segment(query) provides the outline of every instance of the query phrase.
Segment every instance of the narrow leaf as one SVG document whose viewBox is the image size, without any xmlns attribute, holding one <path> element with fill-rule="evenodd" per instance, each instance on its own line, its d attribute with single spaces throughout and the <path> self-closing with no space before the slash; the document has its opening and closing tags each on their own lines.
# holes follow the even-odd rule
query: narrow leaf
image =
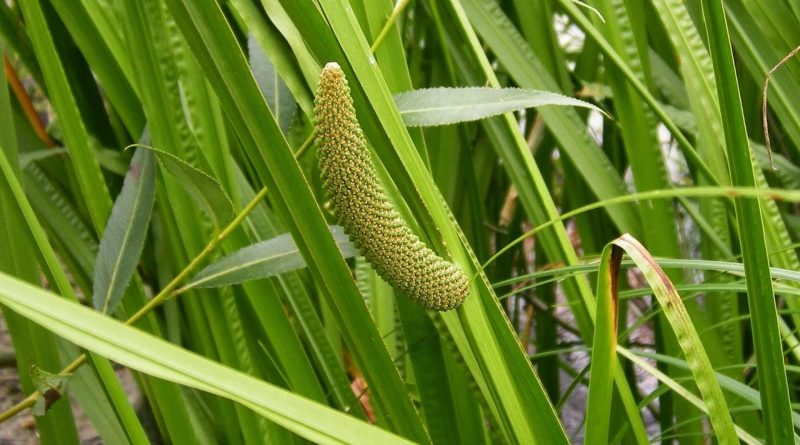
<svg viewBox="0 0 800 445">
<path fill-rule="evenodd" d="M 657 367 L 653 366 L 647 361 L 637 355 L 644 355 L 638 351 L 636 353 L 621 346 L 616 346 L 619 353 L 630 360 L 645 372 L 657 378 L 660 382 L 704 412 L 708 414 L 708 408 L 701 399 L 680 383 L 660 371 Z M 763 442 L 755 438 L 746 431 L 735 424 L 734 427 L 737 435 L 740 440 L 749 445 L 762 444 Z M 722 374 L 715 374 L 721 383 L 724 381 L 729 384 L 727 389 L 731 389 L 731 385 L 739 385 L 737 388 L 752 389 Z M 680 361 L 670 357 L 670 364 L 681 363 Z M 795 443 L 799 443 L 796 438 Z M 754 397 L 758 398 L 757 393 Z"/>
<path fill-rule="evenodd" d="M 287 134 L 296 109 L 296 103 L 288 87 L 280 77 L 277 71 L 254 36 L 250 35 L 248 39 L 249 64 L 259 88 L 264 96 L 270 109 L 284 134 Z"/>
<path fill-rule="evenodd" d="M 19 163 L 21 168 L 25 168 L 29 164 L 33 162 L 43 160 L 55 156 L 65 155 L 67 152 L 66 148 L 62 147 L 56 147 L 54 148 L 49 148 L 39 149 L 21 152 L 19 155 Z"/>
<path fill-rule="evenodd" d="M 585 444 L 604 444 L 609 443 L 609 423 L 612 410 L 612 393 L 616 361 L 618 299 L 618 275 L 622 253 L 621 249 L 606 246 L 602 253 L 600 270 L 598 275 L 595 328 L 592 347 L 591 366 L 587 405 Z"/>
<path fill-rule="evenodd" d="M 286 233 L 268 240 L 257 243 L 239 250 L 213 263 L 198 273 L 181 291 L 195 287 L 205 288 L 225 286 L 242 283 L 247 281 L 264 278 L 306 267 L 306 263 L 290 234 Z M 344 258 L 353 257 L 359 253 L 340 226 L 330 226 L 330 230 Z"/>
<path fill-rule="evenodd" d="M 660 304 L 684 354 L 701 395 L 706 405 L 712 426 L 720 443 L 738 443 L 734 426 L 727 404 L 709 359 L 698 334 L 678 292 L 663 270 L 647 250 L 635 239 L 627 233 L 612 242 L 615 246 L 625 251 L 639 268 Z M 622 256 L 616 255 L 611 258 L 615 265 L 605 267 L 601 270 L 608 274 L 617 273 Z M 607 261 L 605 254 L 602 260 Z"/>
<path fill-rule="evenodd" d="M 121 191 L 114 205 L 101 239 L 95 264 L 93 290 L 93 303 L 95 308 L 104 313 L 112 313 L 119 303 L 133 273 L 143 248 L 155 196 L 155 163 L 153 154 L 148 150 L 137 150 L 133 157 Z"/>
<path fill-rule="evenodd" d="M 751 314 L 752 334 L 759 384 L 764 410 L 765 437 L 767 443 L 792 443 L 795 435 L 791 426 L 791 400 L 781 344 L 777 310 L 772 282 L 769 273 L 770 262 L 765 235 L 765 227 L 762 217 L 763 209 L 758 201 L 735 199 L 734 206 L 739 232 L 739 239 L 746 276 L 748 306 Z M 701 4 L 707 31 L 709 51 L 712 57 L 719 101 L 721 111 L 728 165 L 733 186 L 758 186 L 753 167 L 752 156 L 747 137 L 747 128 L 728 28 L 725 8 L 721 0 L 703 0 Z"/>
<path fill-rule="evenodd" d="M 395 94 L 394 99 L 397 107 L 404 121 L 407 126 L 437 126 L 477 120 L 526 108 L 551 105 L 570 106 L 577 106 L 592 109 L 605 114 L 603 110 L 590 103 L 556 93 L 534 90 L 511 88 L 494 88 L 478 87 L 456 88 L 439 87 L 437 88 L 421 89 Z"/>
</svg>

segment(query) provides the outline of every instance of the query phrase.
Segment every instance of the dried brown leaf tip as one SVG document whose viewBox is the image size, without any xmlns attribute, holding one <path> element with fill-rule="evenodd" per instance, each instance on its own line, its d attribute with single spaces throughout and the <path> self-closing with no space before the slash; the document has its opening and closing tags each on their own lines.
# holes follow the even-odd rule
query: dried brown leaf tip
<svg viewBox="0 0 800 445">
<path fill-rule="evenodd" d="M 411 230 L 387 198 L 378 179 L 361 129 L 357 120 L 347 81 L 339 65 L 331 61 L 323 68 L 315 101 L 316 141 L 323 185 L 345 231 L 367 260 L 386 281 L 427 309 L 442 311 L 453 309 L 463 302 L 468 293 L 468 280 L 459 267 L 441 258 L 421 241 Z"/>
</svg>

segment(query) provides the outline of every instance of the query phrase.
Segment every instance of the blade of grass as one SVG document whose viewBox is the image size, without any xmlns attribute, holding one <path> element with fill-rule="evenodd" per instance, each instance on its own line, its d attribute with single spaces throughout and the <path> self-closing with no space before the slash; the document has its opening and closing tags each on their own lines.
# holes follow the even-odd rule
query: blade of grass
<svg viewBox="0 0 800 445">
<path fill-rule="evenodd" d="M 748 287 L 748 302 L 752 317 L 753 338 L 765 417 L 766 441 L 772 443 L 790 443 L 793 439 L 793 431 L 791 427 L 791 409 L 780 337 L 777 324 L 777 310 L 771 281 L 760 206 L 757 201 L 737 199 L 735 205 Z M 723 126 L 728 154 L 728 162 L 733 184 L 740 186 L 755 186 L 755 180 L 751 153 L 749 149 L 737 79 L 723 5 L 720 0 L 703 0 L 702 5 L 717 84 L 725 87 L 717 89 L 723 120 Z"/>
<path fill-rule="evenodd" d="M 686 358 L 700 392 L 707 407 L 712 426 L 720 443 L 729 444 L 737 443 L 736 433 L 725 398 L 713 373 L 713 369 L 694 325 L 681 299 L 670 280 L 649 252 L 635 239 L 629 235 L 624 235 L 613 241 L 614 249 L 624 250 L 637 265 L 652 289 L 671 327 Z M 622 257 L 621 252 L 614 256 L 604 255 L 599 270 L 601 274 L 617 274 Z"/>
<path fill-rule="evenodd" d="M 27 0 L 19 3 L 25 18 L 34 49 L 42 67 L 45 81 L 48 86 L 49 98 L 60 120 L 66 144 L 70 148 L 72 162 L 82 193 L 82 198 L 86 203 L 93 226 L 98 233 L 102 232 L 111 210 L 111 200 L 97 160 L 92 150 L 92 145 L 81 117 L 63 66 L 51 36 L 50 29 L 43 12 L 39 0 Z"/>
<path fill-rule="evenodd" d="M 460 320 L 474 345 L 480 351 L 479 360 L 487 360 L 483 364 L 486 378 L 490 379 L 495 396 L 499 398 L 509 435 L 524 440 L 537 437 L 541 440 L 560 441 L 566 440 L 563 429 L 555 416 L 551 417 L 552 409 L 527 360 L 518 360 L 524 357 L 508 323 L 483 280 L 476 280 L 481 291 L 467 298 L 459 312 Z M 374 112 L 380 117 L 379 122 L 397 151 L 405 170 L 411 175 L 423 201 L 446 243 L 461 260 L 460 264 L 475 264 L 474 257 L 453 220 L 415 147 L 394 105 L 393 100 L 377 66 L 367 57 L 368 45 L 360 31 L 353 15 L 337 0 L 325 1 L 320 4 L 355 73 L 358 84 L 363 89 Z M 487 326 L 494 326 L 493 334 L 483 333 Z M 446 321 L 453 323 L 452 314 L 444 314 Z M 502 318 L 493 318 L 499 314 Z"/>
<path fill-rule="evenodd" d="M 588 390 L 585 429 L 585 444 L 605 444 L 609 442 L 609 423 L 612 411 L 612 396 L 615 368 L 617 360 L 615 352 L 617 346 L 618 282 L 619 263 L 622 251 L 608 246 L 603 251 L 600 261 L 600 267 L 597 283 L 597 307 L 595 323 L 595 333 L 593 338 L 591 364 L 591 371 Z"/>
<path fill-rule="evenodd" d="M 605 68 L 608 82 L 612 89 L 615 110 L 619 115 L 620 129 L 626 155 L 637 191 L 665 189 L 671 186 L 666 164 L 656 132 L 659 124 L 650 110 L 618 68 L 612 65 Z M 646 33 L 642 11 L 633 4 L 615 0 L 602 0 L 597 3 L 598 9 L 604 18 L 603 22 L 598 24 L 599 29 L 639 81 L 646 84 L 650 76 Z M 681 251 L 675 224 L 676 212 L 671 202 L 659 201 L 640 207 L 642 220 L 649 223 L 644 224 L 641 237 L 655 255 L 678 257 Z M 660 418 L 662 430 L 667 429 L 673 424 L 673 411 L 676 423 L 683 423 L 677 434 L 695 434 L 702 431 L 702 426 L 696 422 L 685 423 L 685 419 L 697 417 L 691 406 L 678 399 L 673 399 L 670 393 L 665 393 L 659 404 L 664 415 Z M 666 320 L 659 318 L 655 331 L 657 346 L 671 355 L 676 355 L 680 350 L 674 335 L 660 328 L 667 326 Z M 670 271 L 672 280 L 678 280 L 680 271 Z M 603 137 L 606 145 L 614 143 Z M 670 374 L 683 371 L 669 370 Z"/>
<path fill-rule="evenodd" d="M 617 346 L 617 351 L 650 374 L 658 378 L 659 381 L 667 386 L 702 411 L 707 412 L 709 407 L 699 398 L 690 391 L 673 379 L 659 371 L 659 370 L 621 346 Z M 763 442 L 755 438 L 739 427 L 734 426 L 735 432 L 738 438 L 733 438 L 733 443 L 737 443 L 741 440 L 748 444 L 761 444 Z"/>
<path fill-rule="evenodd" d="M 84 1 L 54 0 L 53 6 L 80 50 L 87 60 L 114 109 L 120 116 L 131 135 L 139 135 L 146 124 L 141 107 L 130 82 L 132 73 L 124 71 L 110 46 L 110 42 L 105 38 L 108 33 L 101 33 L 103 23 L 95 23 L 97 12 L 92 17 Z M 102 6 L 93 5 L 94 9 Z"/>
</svg>

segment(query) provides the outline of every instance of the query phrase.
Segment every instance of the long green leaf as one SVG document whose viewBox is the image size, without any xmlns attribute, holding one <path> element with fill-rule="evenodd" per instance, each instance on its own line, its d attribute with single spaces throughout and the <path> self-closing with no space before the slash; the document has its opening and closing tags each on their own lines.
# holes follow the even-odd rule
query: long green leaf
<svg viewBox="0 0 800 445">
<path fill-rule="evenodd" d="M 422 442 L 429 441 L 418 415 L 396 370 L 374 326 L 366 322 L 371 318 L 341 255 L 293 155 L 256 85 L 243 54 L 219 7 L 211 2 L 197 2 L 185 0 L 169 0 L 167 3 L 178 25 L 227 112 L 228 117 L 240 138 L 254 170 L 266 186 L 275 191 L 273 202 L 277 212 L 286 222 L 329 306 L 333 311 L 345 340 L 353 350 L 356 361 L 370 385 L 374 399 L 380 407 L 378 411 L 396 432 Z"/>
<path fill-rule="evenodd" d="M 211 264 L 196 274 L 181 290 L 185 291 L 194 287 L 203 288 L 227 286 L 252 280 L 265 278 L 306 267 L 305 261 L 290 234 L 284 234 L 241 249 Z M 331 231 L 344 258 L 350 258 L 358 254 L 357 250 L 340 227 L 331 225 Z"/>
<path fill-rule="evenodd" d="M 476 87 L 454 88 L 441 87 L 423 89 L 394 94 L 395 102 L 406 126 L 436 126 L 476 120 L 526 108 L 557 105 L 562 106 L 577 106 L 603 112 L 593 104 L 552 92 L 511 88 L 490 88 Z"/>
<path fill-rule="evenodd" d="M 69 82 L 42 8 L 40 0 L 25 0 L 19 4 L 24 16 L 36 55 L 40 63 L 53 107 L 58 115 L 64 135 L 66 146 L 70 148 L 72 162 L 88 212 L 96 233 L 102 232 L 111 210 L 111 200 L 97 160 L 92 149 L 92 145 L 84 123 L 81 118 L 73 90 Z"/>
<path fill-rule="evenodd" d="M 113 313 L 126 289 L 138 263 L 148 229 L 155 196 L 155 155 L 148 150 L 140 150 L 134 154 L 121 191 L 115 203 L 99 245 L 98 255 L 95 262 L 93 292 L 93 303 L 95 308 L 104 313 Z"/>
<path fill-rule="evenodd" d="M 612 394 L 615 368 L 617 362 L 615 352 L 617 344 L 617 320 L 619 304 L 618 293 L 618 273 L 621 254 L 619 250 L 607 246 L 603 251 L 601 258 L 599 274 L 597 282 L 597 307 L 595 323 L 595 330 L 592 347 L 591 370 L 587 399 L 585 444 L 607 444 L 609 440 L 608 436 L 610 415 L 612 411 Z"/>
<path fill-rule="evenodd" d="M 241 404 L 308 439 L 319 443 L 398 444 L 410 442 L 376 427 L 337 411 L 246 375 L 135 329 L 77 304 L 69 302 L 41 289 L 21 281 L 4 273 L 0 273 L 0 303 L 62 337 L 119 363 L 153 376 L 222 396 Z"/>
<path fill-rule="evenodd" d="M 748 302 L 752 316 L 753 338 L 765 417 L 766 440 L 770 443 L 790 443 L 793 439 L 793 430 L 791 426 L 791 410 L 787 379 L 783 359 L 775 299 L 769 273 L 769 266 L 761 208 L 757 201 L 736 199 L 735 206 L 748 288 Z M 723 126 L 728 154 L 728 163 L 733 185 L 744 186 L 756 186 L 752 157 L 749 147 L 731 46 L 725 14 L 721 0 L 703 0 L 703 14 L 706 24 L 710 50 L 714 64 L 717 85 L 726 87 L 717 89 L 723 120 Z"/>
<path fill-rule="evenodd" d="M 701 410 L 708 412 L 709 408 L 707 404 L 704 404 L 702 400 L 696 396 L 689 390 L 673 379 L 662 373 L 645 360 L 638 357 L 623 347 L 618 346 L 617 351 L 640 367 L 645 371 L 654 376 L 661 382 Z M 740 428 L 734 425 L 735 432 L 738 438 L 729 438 L 728 440 L 735 439 L 726 443 L 738 444 L 740 439 L 746 443 L 751 445 L 763 443 L 752 436 Z M 720 439 L 720 443 L 725 443 Z"/>
</svg>

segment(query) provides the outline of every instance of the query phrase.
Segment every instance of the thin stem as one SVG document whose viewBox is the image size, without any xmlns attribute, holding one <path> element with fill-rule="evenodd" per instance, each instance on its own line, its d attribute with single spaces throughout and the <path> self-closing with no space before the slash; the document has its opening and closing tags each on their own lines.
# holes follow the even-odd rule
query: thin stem
<svg viewBox="0 0 800 445">
<path fill-rule="evenodd" d="M 747 187 L 688 187 L 679 189 L 655 190 L 620 196 L 592 203 L 562 214 L 558 217 L 550 220 L 526 232 L 502 248 L 484 263 L 475 275 L 475 277 L 502 255 L 521 242 L 548 227 L 559 222 L 589 211 L 609 206 L 630 202 L 634 202 L 658 199 L 669 199 L 685 197 L 715 197 L 738 198 L 755 198 L 787 201 L 788 202 L 800 202 L 800 193 L 794 190 L 776 189 L 762 189 Z"/>
<path fill-rule="evenodd" d="M 311 146 L 317 133 L 315 128 L 308 137 L 300 147 L 295 153 L 294 157 L 299 160 L 307 151 Z"/>
<path fill-rule="evenodd" d="M 386 37 L 399 16 L 408 4 L 410 0 L 400 0 L 397 4 L 393 10 L 386 23 L 372 45 L 370 49 L 373 54 L 377 51 L 378 48 Z"/>
<path fill-rule="evenodd" d="M 40 395 L 41 394 L 37 391 L 28 396 L 27 398 L 3 412 L 0 415 L 0 423 L 1 423 L 13 417 L 34 404 Z"/>
<path fill-rule="evenodd" d="M 769 133 L 768 115 L 767 113 L 768 101 L 767 97 L 770 80 L 774 72 L 800 51 L 800 45 L 787 55 L 779 62 L 769 70 L 766 76 L 762 96 L 762 122 L 763 132 L 765 140 L 765 144 L 769 159 L 769 163 L 772 170 L 777 170 L 773 163 L 773 160 L 771 144 Z"/>
</svg>

